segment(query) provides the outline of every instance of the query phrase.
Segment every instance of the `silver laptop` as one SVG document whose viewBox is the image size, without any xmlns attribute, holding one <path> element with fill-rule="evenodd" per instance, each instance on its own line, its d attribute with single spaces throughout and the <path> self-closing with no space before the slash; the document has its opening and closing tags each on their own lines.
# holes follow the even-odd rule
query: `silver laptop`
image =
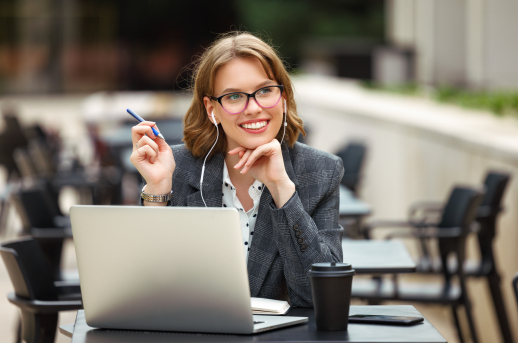
<svg viewBox="0 0 518 343">
<path fill-rule="evenodd" d="M 70 213 L 86 322 L 89 326 L 101 328 L 118 329 L 250 334 L 306 322 L 308 317 L 268 316 L 252 315 L 249 285 L 238 212 L 234 209 L 213 208 L 147 207 L 119 206 L 72 206 Z"/>
</svg>

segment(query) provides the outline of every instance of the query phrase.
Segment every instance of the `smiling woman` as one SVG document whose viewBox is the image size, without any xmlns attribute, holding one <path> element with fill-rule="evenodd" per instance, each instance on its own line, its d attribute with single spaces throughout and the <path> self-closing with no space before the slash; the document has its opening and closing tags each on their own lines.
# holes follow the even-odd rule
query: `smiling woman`
<svg viewBox="0 0 518 343">
<path fill-rule="evenodd" d="M 269 104 L 261 105 L 260 94 L 255 94 L 254 102 L 247 93 L 258 91 L 261 87 L 279 85 L 282 97 L 286 100 L 287 109 L 286 122 L 286 138 L 289 145 L 293 145 L 300 133 L 305 134 L 302 121 L 297 115 L 296 104 L 294 100 L 292 83 L 286 70 L 281 60 L 270 46 L 258 38 L 250 34 L 233 32 L 223 36 L 209 47 L 197 62 L 193 76 L 193 101 L 184 120 L 185 127 L 184 138 L 186 145 L 196 157 L 204 156 L 216 140 L 216 130 L 210 121 L 206 121 L 208 101 L 212 100 L 212 107 L 218 101 L 221 107 L 215 109 L 216 118 L 229 101 L 246 98 L 242 108 L 230 108 L 224 112 L 238 114 L 242 117 L 246 106 L 250 104 L 255 105 L 282 115 L 282 100 L 273 104 L 274 108 Z M 228 151 L 226 135 L 229 133 L 225 130 L 222 134 L 223 139 L 219 140 L 213 153 Z M 275 136 L 280 142 L 282 135 L 280 129 L 281 119 Z M 215 100 L 226 94 L 221 100 Z"/>
<path fill-rule="evenodd" d="M 156 124 L 144 121 L 132 129 L 134 149 L 130 159 L 146 181 L 142 194 L 142 204 L 146 206 L 190 206 L 233 207 L 238 209 L 242 225 L 243 247 L 247 261 L 251 296 L 287 300 L 297 306 L 312 306 L 311 287 L 307 273 L 313 263 L 342 261 L 341 238 L 343 229 L 338 225 L 339 185 L 343 172 L 342 159 L 296 142 L 298 135 L 304 133 L 302 121 L 297 114 L 291 81 L 280 59 L 269 45 L 251 34 L 234 32 L 223 36 L 212 44 L 198 60 L 193 75 L 193 100 L 184 120 L 184 145 L 169 146 L 162 140 L 156 138 L 151 129 Z"/>
</svg>

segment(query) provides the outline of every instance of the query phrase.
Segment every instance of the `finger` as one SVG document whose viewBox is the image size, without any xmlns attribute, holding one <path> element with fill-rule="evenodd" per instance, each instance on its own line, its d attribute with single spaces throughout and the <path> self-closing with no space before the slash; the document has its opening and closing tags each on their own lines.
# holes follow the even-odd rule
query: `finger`
<svg viewBox="0 0 518 343">
<path fill-rule="evenodd" d="M 148 145 L 155 151 L 156 155 L 158 155 L 159 149 L 158 144 L 149 137 L 148 136 L 144 136 L 139 140 L 138 145 L 140 147 L 142 147 Z M 136 146 L 135 147 L 136 149 Z"/>
<path fill-rule="evenodd" d="M 145 145 L 145 146 L 139 148 L 138 151 L 143 155 L 145 154 L 148 159 L 149 159 L 149 162 L 153 164 L 155 162 L 157 154 L 156 153 L 149 145 Z"/>
<path fill-rule="evenodd" d="M 156 137 L 150 128 L 156 124 L 153 122 L 148 122 L 146 121 L 132 127 L 132 140 L 133 144 L 137 142 L 143 136 L 147 134 L 151 139 L 156 139 Z"/>
<path fill-rule="evenodd" d="M 150 126 L 145 125 L 141 126 L 137 125 L 132 128 L 132 142 L 134 143 L 139 141 L 141 137 L 146 135 L 152 139 L 156 139 L 157 138 L 152 131 Z"/>
<path fill-rule="evenodd" d="M 240 160 L 234 167 L 235 169 L 239 169 L 243 168 L 243 167 L 247 161 L 250 155 L 252 154 L 253 150 L 247 150 L 243 155 Z"/>
<path fill-rule="evenodd" d="M 130 160 L 135 166 L 139 163 L 145 160 L 149 159 L 150 163 L 154 163 L 154 162 L 156 158 L 156 154 L 154 150 L 148 145 L 146 145 L 134 150 L 131 156 L 130 155 Z"/>
<path fill-rule="evenodd" d="M 245 153 L 244 151 L 240 151 L 238 155 L 240 159 Z"/>
<path fill-rule="evenodd" d="M 275 154 L 276 150 L 279 146 L 279 144 L 275 144 L 273 141 L 269 143 L 261 146 L 260 146 L 254 150 L 247 160 L 242 170 L 241 171 L 242 174 L 246 173 L 252 166 L 261 156 L 271 156 Z"/>
<path fill-rule="evenodd" d="M 228 152 L 230 155 L 234 155 L 239 153 L 240 152 L 246 152 L 247 149 L 243 147 L 238 147 L 234 149 L 233 149 Z"/>
</svg>

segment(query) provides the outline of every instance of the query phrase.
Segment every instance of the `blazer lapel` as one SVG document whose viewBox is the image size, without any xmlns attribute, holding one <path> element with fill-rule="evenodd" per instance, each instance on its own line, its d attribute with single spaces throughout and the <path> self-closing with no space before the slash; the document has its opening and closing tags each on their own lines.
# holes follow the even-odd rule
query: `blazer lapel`
<svg viewBox="0 0 518 343">
<path fill-rule="evenodd" d="M 251 296 L 253 297 L 258 295 L 267 274 L 278 252 L 277 246 L 272 242 L 275 242 L 274 237 L 272 220 L 270 214 L 270 206 L 273 202 L 272 195 L 266 187 L 261 197 L 259 205 L 258 215 L 254 230 L 254 234 L 250 248 L 247 266 L 250 284 Z M 297 188 L 298 184 L 287 147 L 284 143 L 281 147 L 282 149 L 284 163 L 287 174 Z"/>
<path fill-rule="evenodd" d="M 203 160 L 197 160 L 196 164 L 193 169 L 197 172 L 191 175 L 194 175 L 189 181 L 190 186 L 198 190 L 198 191 L 187 196 L 187 207 L 205 207 L 204 199 L 207 207 L 222 207 L 222 185 L 224 158 L 223 154 L 220 153 L 215 155 L 205 163 L 205 170 L 202 189 L 203 195 L 203 200 L 202 199 L 202 195 L 200 189 L 200 182 L 201 172 L 203 164 Z"/>
</svg>

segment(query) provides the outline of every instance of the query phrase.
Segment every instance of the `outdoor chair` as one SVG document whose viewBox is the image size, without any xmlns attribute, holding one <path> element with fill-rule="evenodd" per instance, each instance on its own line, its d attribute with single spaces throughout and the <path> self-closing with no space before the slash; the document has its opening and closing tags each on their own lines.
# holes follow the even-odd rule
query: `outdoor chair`
<svg viewBox="0 0 518 343">
<path fill-rule="evenodd" d="M 55 280 L 62 280 L 60 267 L 62 251 L 64 239 L 72 237 L 70 218 L 62 215 L 57 203 L 47 190 L 44 184 L 38 184 L 26 189 L 21 189 L 12 195 L 12 200 L 19 214 L 23 224 L 23 234 L 31 236 L 37 240 L 52 269 L 52 274 Z"/>
<path fill-rule="evenodd" d="M 342 179 L 340 183 L 350 189 L 356 196 L 358 191 L 362 175 L 362 171 L 367 148 L 364 144 L 355 142 L 351 142 L 346 146 L 335 154 L 342 159 L 344 168 L 344 174 Z"/>
<path fill-rule="evenodd" d="M 23 238 L 16 241 L 7 242 L 0 244 L 0 254 L 3 260 L 14 289 L 13 293 L 8 294 L 8 300 L 21 309 L 21 327 L 17 341 L 23 340 L 27 343 L 54 343 L 58 320 L 58 312 L 83 309 L 79 286 L 59 286 L 54 283 L 51 266 L 47 262 L 39 245 L 33 238 Z"/>
<path fill-rule="evenodd" d="M 24 132 L 16 116 L 16 113 L 11 109 L 3 109 L 3 120 L 4 124 L 2 132 L 0 134 L 0 164 L 5 168 L 7 175 L 5 186 L 0 195 L 0 234 L 2 234 L 6 227 L 7 218 L 9 213 L 9 202 L 10 194 L 18 182 L 20 173 L 13 157 L 13 151 L 18 147 L 27 145 L 27 140 L 25 137 Z"/>
<path fill-rule="evenodd" d="M 493 247 L 496 236 L 496 229 L 498 216 L 503 211 L 502 200 L 511 176 L 505 173 L 493 171 L 487 174 L 484 182 L 485 194 L 478 210 L 476 220 L 478 224 L 476 231 L 478 244 L 481 257 L 479 261 L 468 260 L 463 266 L 465 277 L 486 278 L 491 294 L 503 341 L 507 343 L 512 343 L 513 339 L 500 283 L 501 279 L 496 263 Z M 374 228 L 383 227 L 409 227 L 415 230 L 421 230 L 426 227 L 436 225 L 436 217 L 442 213 L 444 204 L 436 202 L 418 202 L 411 207 L 409 213 L 409 222 L 374 222 L 367 230 L 367 236 Z M 440 259 L 432 257 L 428 243 L 429 238 L 423 238 L 418 240 L 421 249 L 422 255 L 418 262 L 418 273 L 442 273 Z M 448 267 L 452 270 L 458 269 L 453 259 Z"/>
<path fill-rule="evenodd" d="M 33 167 L 37 178 L 49 184 L 48 190 L 57 200 L 60 190 L 64 187 L 71 187 L 78 190 L 83 191 L 91 197 L 93 203 L 97 204 L 103 201 L 96 195 L 102 192 L 101 188 L 105 188 L 107 186 L 103 177 L 103 170 L 92 174 L 87 171 L 86 168 L 82 167 L 77 159 L 73 158 L 67 162 L 68 166 L 65 168 L 61 165 L 66 163 L 58 158 L 49 143 L 47 138 L 43 137 L 38 137 L 30 140 L 26 149 L 27 155 L 30 159 L 30 163 Z"/>
<path fill-rule="evenodd" d="M 457 311 L 460 306 L 464 307 L 471 335 L 473 342 L 478 342 L 470 299 L 468 295 L 466 284 L 466 275 L 461 267 L 453 271 L 447 268 L 449 256 L 454 257 L 459 265 L 464 265 L 466 250 L 466 239 L 470 232 L 483 197 L 483 191 L 465 187 L 455 187 L 452 192 L 443 210 L 440 222 L 434 227 L 427 227 L 420 230 L 391 235 L 387 238 L 401 237 L 424 238 L 433 238 L 437 240 L 444 282 L 440 283 L 426 284 L 399 283 L 394 274 L 393 280 L 379 279 L 359 279 L 353 286 L 352 296 L 374 302 L 380 302 L 384 300 L 391 300 L 428 303 L 437 303 L 451 306 L 452 311 L 460 341 L 464 342 Z"/>
<path fill-rule="evenodd" d="M 7 169 L 8 177 L 7 176 L 8 181 L 15 179 L 19 176 L 20 173 L 13 158 L 13 152 L 17 147 L 26 146 L 28 141 L 15 113 L 9 113 L 3 116 L 3 120 L 5 124 L 1 134 L 0 132 L 0 165 L 3 165 Z"/>
</svg>

